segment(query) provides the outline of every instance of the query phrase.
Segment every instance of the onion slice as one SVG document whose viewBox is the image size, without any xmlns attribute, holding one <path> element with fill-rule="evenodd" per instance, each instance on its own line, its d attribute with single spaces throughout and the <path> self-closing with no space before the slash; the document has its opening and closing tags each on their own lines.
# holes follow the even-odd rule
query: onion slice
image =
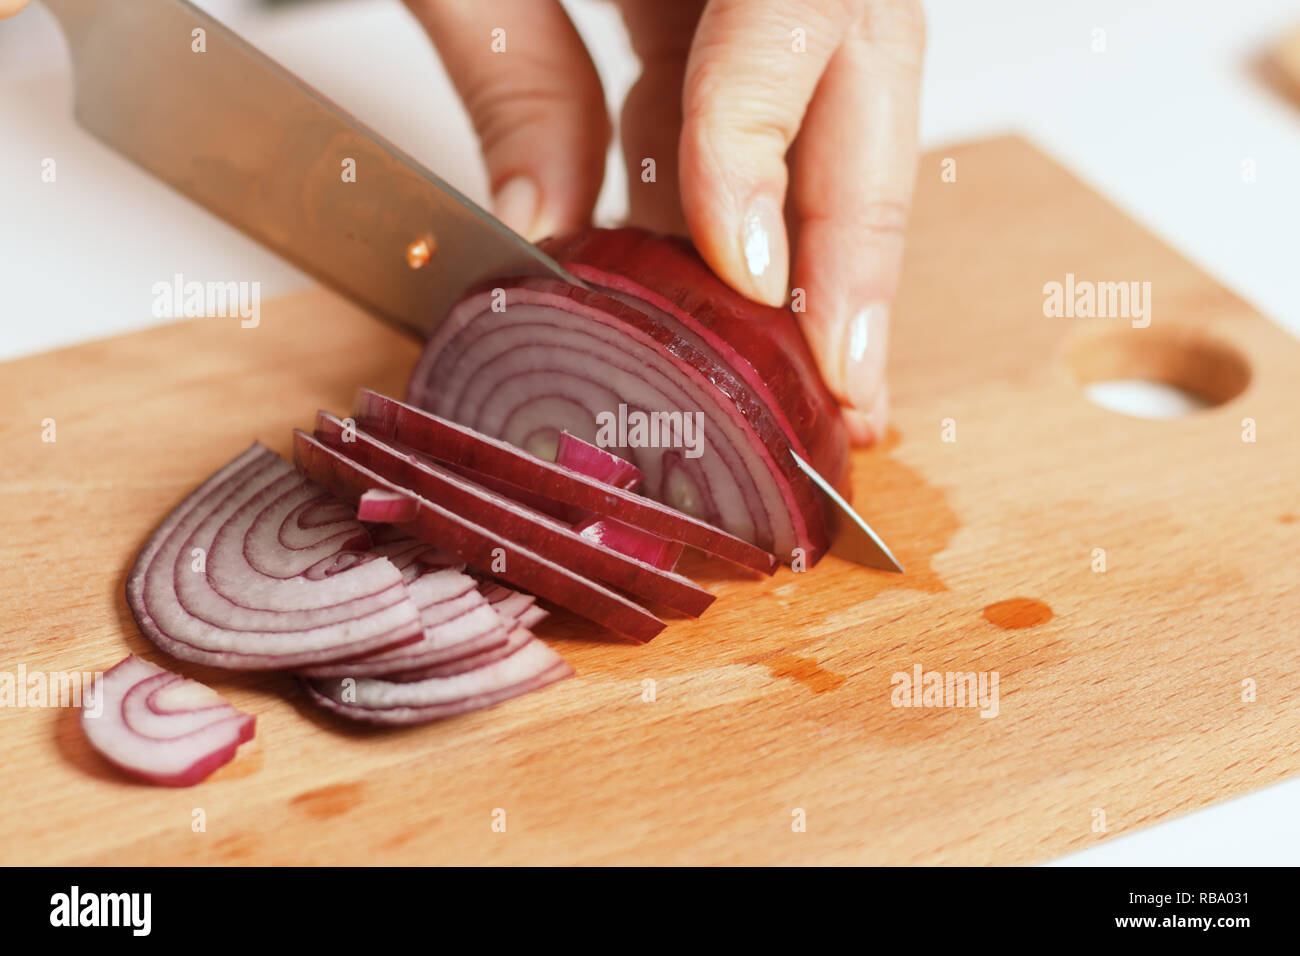
<svg viewBox="0 0 1300 956">
<path fill-rule="evenodd" d="M 80 721 L 91 745 L 111 762 L 128 773 L 155 784 L 178 787 L 194 785 L 234 758 L 237 747 L 254 736 L 255 718 L 234 708 L 208 687 L 168 671 L 132 654 L 106 672 L 95 693 L 100 696 L 94 707 L 84 707 Z"/>
<path fill-rule="evenodd" d="M 750 569 L 771 575 L 775 568 L 775 556 L 709 524 L 654 501 L 536 457 L 509 444 L 423 410 L 365 389 L 358 391 L 352 416 L 361 428 L 380 439 L 402 444 L 441 462 L 468 469 L 563 504 L 610 517 L 723 558 Z"/>
<path fill-rule="evenodd" d="M 575 529 L 580 536 L 599 543 L 604 547 L 617 551 L 661 570 L 670 571 L 675 567 L 684 549 L 683 545 L 611 519 L 594 516 L 578 524 Z"/>
<path fill-rule="evenodd" d="M 364 494 L 358 502 L 357 511 L 357 518 L 363 522 L 386 523 L 397 523 L 413 519 L 415 510 L 407 497 L 383 491 L 374 490 Z"/>
<path fill-rule="evenodd" d="M 381 676 L 398 671 L 437 665 L 503 646 L 507 640 L 507 627 L 473 578 L 454 567 L 434 568 L 425 567 L 406 588 L 419 609 L 424 631 L 420 640 L 400 647 L 344 661 L 331 662 L 298 669 L 299 675 L 317 677 L 348 677 Z"/>
<path fill-rule="evenodd" d="M 475 522 L 524 546 L 561 561 L 574 571 L 618 588 L 633 596 L 697 617 L 713 602 L 714 596 L 687 578 L 663 570 L 622 551 L 609 548 L 596 536 L 582 536 L 564 523 L 537 512 L 438 465 L 404 454 L 359 428 L 345 431 L 344 423 L 323 411 L 317 416 L 316 438 L 336 451 L 421 497 L 462 515 L 472 516 Z"/>
<path fill-rule="evenodd" d="M 663 622 L 628 598 L 452 511 L 417 496 L 299 430 L 294 433 L 294 462 L 309 478 L 345 501 L 356 502 L 367 490 L 378 489 L 407 494 L 419 505 L 416 518 L 400 527 L 405 533 L 440 546 L 474 567 L 536 595 L 544 597 L 598 623 L 640 641 L 648 641 L 664 628 Z"/>
<path fill-rule="evenodd" d="M 518 624 L 526 628 L 532 628 L 548 616 L 548 611 L 537 604 L 533 595 L 511 589 L 491 580 L 479 580 L 479 590 L 504 622 L 511 626 Z"/>
<path fill-rule="evenodd" d="M 370 538 L 350 508 L 298 474 L 290 463 L 260 444 L 255 444 L 208 479 L 165 519 L 138 555 L 127 581 L 127 602 L 142 632 L 166 653 L 184 660 L 237 670 L 288 669 L 352 657 L 417 641 L 423 632 L 418 608 L 408 595 L 402 572 L 391 561 L 368 551 Z"/>
<path fill-rule="evenodd" d="M 565 430 L 559 435 L 555 463 L 586 475 L 596 480 L 633 492 L 644 481 L 644 474 L 632 463 L 602 448 L 584 441 Z"/>
<path fill-rule="evenodd" d="M 355 720 L 392 725 L 416 724 L 477 710 L 546 686 L 572 674 L 570 666 L 544 643 L 531 637 L 508 656 L 456 675 L 405 682 L 365 678 L 350 682 L 343 680 L 309 680 L 304 684 L 310 696 L 324 708 Z"/>
</svg>

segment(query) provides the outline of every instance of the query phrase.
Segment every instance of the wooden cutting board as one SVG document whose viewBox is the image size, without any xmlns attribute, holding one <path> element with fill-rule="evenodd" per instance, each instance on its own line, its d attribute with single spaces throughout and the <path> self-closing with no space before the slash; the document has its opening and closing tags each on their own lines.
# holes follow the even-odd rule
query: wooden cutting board
<svg viewBox="0 0 1300 956">
<path fill-rule="evenodd" d="M 561 685 L 484 712 L 398 732 L 357 730 L 312 708 L 289 677 L 182 668 L 258 716 L 257 737 L 225 768 L 199 787 L 174 791 L 126 782 L 88 748 L 71 709 L 0 708 L 7 771 L 0 801 L 0 863 L 1015 863 L 1040 861 L 1278 780 L 1300 770 L 1300 419 L 1297 409 L 1300 345 L 1024 142 L 1005 138 L 924 157 L 890 367 L 897 416 L 888 441 L 854 458 L 855 499 L 909 569 L 899 578 L 828 559 L 811 571 L 754 583 L 702 558 L 689 565 L 720 597 L 701 621 L 675 623 L 648 647 L 626 645 L 561 614 L 540 629 L 579 671 Z M 285 452 L 292 426 L 309 426 L 317 406 L 344 412 L 358 384 L 399 394 L 417 347 L 324 291 L 266 305 L 256 330 L 226 319 L 201 319 L 14 362 L 1 368 L 0 507 L 4 525 L 0 670 L 101 670 L 131 651 L 168 663 L 137 631 L 123 601 L 124 574 L 145 537 L 185 492 L 256 437 Z M 1225 403 L 1179 420 L 1137 420 L 1090 405 L 1076 380 L 1142 375 L 1178 382 Z M 1045 317 L 1043 286 L 1070 273 L 1079 281 L 1150 281 L 1152 320 Z M 892 707 L 893 674 L 922 671 L 998 672 L 998 716 L 963 707 Z M 55 419 L 55 442 L 42 442 L 43 419 Z M 944 158 L 955 159 L 956 182 L 943 182 Z"/>
</svg>

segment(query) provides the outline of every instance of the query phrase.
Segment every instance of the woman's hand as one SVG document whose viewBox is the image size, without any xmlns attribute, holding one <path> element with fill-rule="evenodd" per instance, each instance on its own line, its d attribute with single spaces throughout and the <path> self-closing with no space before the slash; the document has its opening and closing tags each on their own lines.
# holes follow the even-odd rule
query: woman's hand
<svg viewBox="0 0 1300 956">
<path fill-rule="evenodd" d="M 618 0 L 643 71 L 622 109 L 620 133 L 629 179 L 631 221 L 654 230 L 687 233 L 719 276 L 751 299 L 784 306 L 790 285 L 802 291 L 800 321 L 828 386 L 844 406 L 854 441 L 865 444 L 882 434 L 889 410 L 884 375 L 890 307 L 896 291 L 917 157 L 917 115 L 925 26 L 918 0 Z M 588 221 L 600 187 L 610 129 L 601 86 L 590 57 L 558 0 L 406 0 L 434 39 L 481 139 L 498 215 L 531 239 L 581 226 Z M 505 53 L 491 52 L 492 30 L 505 29 Z M 655 183 L 641 181 L 645 159 L 655 161 Z"/>
</svg>

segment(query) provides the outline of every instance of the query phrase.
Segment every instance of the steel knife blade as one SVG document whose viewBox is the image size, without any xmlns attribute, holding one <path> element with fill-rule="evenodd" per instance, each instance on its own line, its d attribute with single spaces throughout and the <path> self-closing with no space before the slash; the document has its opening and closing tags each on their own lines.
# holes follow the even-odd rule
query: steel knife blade
<svg viewBox="0 0 1300 956">
<path fill-rule="evenodd" d="M 842 557 L 878 570 L 904 573 L 904 568 L 888 547 L 870 526 L 857 512 L 815 469 L 792 450 L 791 454 L 796 464 L 817 486 L 847 520 L 840 521 L 840 532 L 834 544 L 834 551 Z"/>
<path fill-rule="evenodd" d="M 548 275 L 581 284 L 545 254 L 424 167 L 206 13 L 184 0 L 43 0 L 62 26 L 74 64 L 75 115 L 83 127 L 160 179 L 379 316 L 425 337 L 465 289 L 479 280 L 500 275 Z M 355 176 L 345 178 L 347 163 Z"/>
</svg>

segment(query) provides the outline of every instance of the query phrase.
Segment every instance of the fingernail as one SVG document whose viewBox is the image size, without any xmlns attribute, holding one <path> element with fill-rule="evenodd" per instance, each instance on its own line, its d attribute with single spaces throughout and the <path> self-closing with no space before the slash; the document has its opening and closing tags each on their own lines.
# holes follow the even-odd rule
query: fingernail
<svg viewBox="0 0 1300 956">
<path fill-rule="evenodd" d="M 744 264 L 749 276 L 752 296 L 771 305 L 783 305 L 786 296 L 787 264 L 788 253 L 781 205 L 769 195 L 758 195 L 750 204 L 742 220 L 740 242 Z"/>
<path fill-rule="evenodd" d="M 532 239 L 537 220 L 539 193 L 536 183 L 528 176 L 520 175 L 510 179 L 495 192 L 493 199 L 493 213 L 508 226 L 527 238 Z"/>
<path fill-rule="evenodd" d="M 845 330 L 843 344 L 843 388 L 845 396 L 853 406 L 864 412 L 872 408 L 883 385 L 889 322 L 889 303 L 881 301 L 867 304 L 853 316 Z"/>
</svg>

